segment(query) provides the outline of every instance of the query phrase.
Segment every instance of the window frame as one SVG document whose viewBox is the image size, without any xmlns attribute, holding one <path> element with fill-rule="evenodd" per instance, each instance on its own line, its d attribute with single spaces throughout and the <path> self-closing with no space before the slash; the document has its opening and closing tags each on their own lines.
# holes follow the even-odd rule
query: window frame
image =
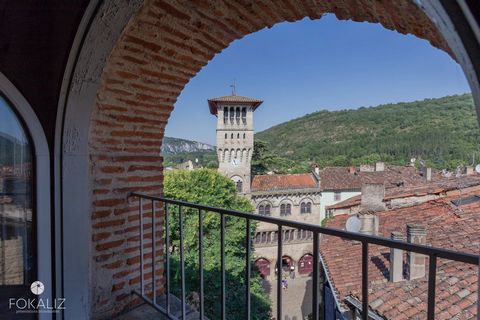
<svg viewBox="0 0 480 320">
<path fill-rule="evenodd" d="M 4 74 L 0 72 L 0 94 L 6 101 L 11 109 L 16 115 L 19 121 L 22 125 L 31 145 L 32 151 L 32 175 L 33 179 L 32 190 L 32 209 L 34 213 L 32 219 L 34 224 L 35 254 L 35 271 L 37 278 L 41 280 L 45 285 L 45 291 L 37 298 L 52 298 L 57 287 L 53 287 L 52 276 L 56 270 L 52 253 L 54 249 L 58 249 L 58 244 L 54 246 L 57 242 L 53 242 L 53 237 L 59 235 L 59 229 L 52 235 L 52 219 L 58 217 L 57 215 L 52 216 L 51 207 L 51 195 L 50 154 L 49 147 L 44 130 L 36 114 L 28 102 L 19 91 L 8 79 Z M 52 315 L 46 314 L 40 314 L 38 319 L 50 319 Z"/>
</svg>

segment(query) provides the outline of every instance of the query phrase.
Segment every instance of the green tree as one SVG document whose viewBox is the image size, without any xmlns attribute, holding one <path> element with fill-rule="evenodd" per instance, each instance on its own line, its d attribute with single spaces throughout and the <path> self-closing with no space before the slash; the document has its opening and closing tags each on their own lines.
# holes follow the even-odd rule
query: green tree
<svg viewBox="0 0 480 320">
<path fill-rule="evenodd" d="M 234 183 L 229 179 L 210 169 L 201 169 L 190 171 L 171 171 L 166 173 L 164 183 L 164 192 L 166 197 L 181 200 L 217 207 L 247 212 L 253 212 L 253 208 L 248 200 L 237 195 Z M 233 217 L 226 217 L 226 243 L 225 247 L 226 275 L 226 296 L 227 318 L 232 319 L 240 319 L 244 317 L 245 309 L 245 254 L 246 250 L 245 241 L 246 222 L 242 219 Z M 220 312 L 220 221 L 219 214 L 211 212 L 203 212 L 204 242 L 204 263 L 205 307 L 206 315 L 211 319 L 218 319 Z M 186 285 L 191 297 L 199 293 L 198 230 L 198 210 L 184 208 Z M 251 295 L 253 319 L 270 319 L 270 300 L 261 285 L 261 279 L 257 273 L 253 271 L 251 281 Z M 177 206 L 170 206 L 171 217 L 170 222 L 172 244 L 175 248 L 179 248 L 179 214 Z M 180 294 L 179 284 L 180 276 L 178 249 L 173 251 L 172 258 L 172 286 L 175 294 Z M 195 299 L 191 298 L 188 302 L 195 304 Z M 250 235 L 254 235 L 254 225 Z"/>
</svg>

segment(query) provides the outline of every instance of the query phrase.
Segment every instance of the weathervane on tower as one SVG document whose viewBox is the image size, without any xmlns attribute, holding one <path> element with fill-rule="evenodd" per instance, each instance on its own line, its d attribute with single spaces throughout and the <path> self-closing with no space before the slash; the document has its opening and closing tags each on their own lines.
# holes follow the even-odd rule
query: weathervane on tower
<svg viewBox="0 0 480 320">
<path fill-rule="evenodd" d="M 231 83 L 230 87 L 232 88 L 232 96 L 236 96 L 236 83 L 234 78 L 232 85 Z"/>
</svg>

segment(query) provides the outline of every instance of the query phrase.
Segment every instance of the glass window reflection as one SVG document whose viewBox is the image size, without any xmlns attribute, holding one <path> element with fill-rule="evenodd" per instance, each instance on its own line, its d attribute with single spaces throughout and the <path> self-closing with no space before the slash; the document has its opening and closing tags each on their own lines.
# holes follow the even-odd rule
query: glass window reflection
<svg viewBox="0 0 480 320">
<path fill-rule="evenodd" d="M 0 96 L 0 285 L 21 285 L 29 283 L 32 279 L 33 261 L 34 254 L 33 229 L 32 162 L 32 148 L 22 124 L 6 100 Z"/>
</svg>

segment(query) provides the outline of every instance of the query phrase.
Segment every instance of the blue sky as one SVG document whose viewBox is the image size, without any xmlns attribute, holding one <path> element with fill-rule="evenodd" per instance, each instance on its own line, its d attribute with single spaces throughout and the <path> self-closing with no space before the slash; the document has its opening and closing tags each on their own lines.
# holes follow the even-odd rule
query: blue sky
<svg viewBox="0 0 480 320">
<path fill-rule="evenodd" d="M 339 21 L 331 14 L 313 22 L 307 19 L 293 23 L 281 23 L 270 29 L 265 29 L 234 42 L 219 54 L 190 81 L 180 95 L 166 129 L 166 135 L 215 144 L 216 118 L 208 113 L 207 99 L 231 94 L 230 85 L 235 78 L 237 85 L 237 94 L 262 99 L 265 103 L 255 112 L 254 125 L 257 132 L 286 121 L 323 109 L 336 110 L 404 101 L 410 101 L 468 92 L 470 88 L 460 67 L 449 55 L 431 46 L 428 42 L 410 35 L 406 36 L 386 29 L 378 24 Z"/>
</svg>

